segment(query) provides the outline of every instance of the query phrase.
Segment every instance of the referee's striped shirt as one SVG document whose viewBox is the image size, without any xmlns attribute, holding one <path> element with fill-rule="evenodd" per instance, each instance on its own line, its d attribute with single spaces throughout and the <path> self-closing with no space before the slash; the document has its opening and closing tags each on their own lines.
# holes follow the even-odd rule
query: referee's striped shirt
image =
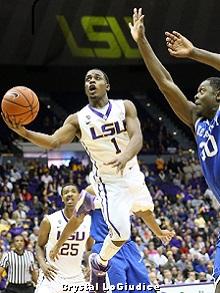
<svg viewBox="0 0 220 293">
<path fill-rule="evenodd" d="M 31 273 L 34 269 L 34 257 L 32 252 L 30 251 L 24 250 L 23 254 L 19 254 L 12 250 L 9 251 L 4 253 L 0 262 L 0 267 L 2 267 L 6 269 L 7 273 L 7 277 L 8 283 L 20 284 L 24 284 L 31 281 Z"/>
</svg>

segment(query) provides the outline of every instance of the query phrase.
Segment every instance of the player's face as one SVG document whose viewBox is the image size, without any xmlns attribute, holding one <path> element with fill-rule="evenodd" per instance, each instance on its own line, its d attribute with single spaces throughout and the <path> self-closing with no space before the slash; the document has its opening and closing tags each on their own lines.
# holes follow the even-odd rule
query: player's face
<svg viewBox="0 0 220 293">
<path fill-rule="evenodd" d="M 86 94 L 90 99 L 94 100 L 98 98 L 100 98 L 106 95 L 106 93 L 109 89 L 109 85 L 106 81 L 104 75 L 101 71 L 97 70 L 91 70 L 89 71 L 88 71 L 85 77 L 85 90 Z"/>
<path fill-rule="evenodd" d="M 197 93 L 195 96 L 195 101 L 197 114 L 206 118 L 212 118 L 213 115 L 216 111 L 219 105 L 216 99 L 217 95 L 216 96 L 216 91 L 210 86 L 210 82 L 207 80 L 206 80 L 202 82 L 198 88 Z"/>
<path fill-rule="evenodd" d="M 77 187 L 73 185 L 67 185 L 69 186 L 65 186 L 62 191 L 62 198 L 65 206 L 69 207 L 73 207 L 75 206 L 77 202 L 79 197 L 79 193 Z"/>
<path fill-rule="evenodd" d="M 16 236 L 14 239 L 14 246 L 17 251 L 23 251 L 25 246 L 25 242 L 23 237 L 21 236 Z"/>
</svg>

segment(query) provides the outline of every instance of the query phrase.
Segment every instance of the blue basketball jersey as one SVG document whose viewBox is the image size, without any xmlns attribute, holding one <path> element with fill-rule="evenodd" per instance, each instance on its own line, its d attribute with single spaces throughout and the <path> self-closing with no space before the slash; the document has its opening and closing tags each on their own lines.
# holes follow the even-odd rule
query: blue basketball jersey
<svg viewBox="0 0 220 293">
<path fill-rule="evenodd" d="M 213 119 L 206 119 L 202 118 L 198 119 L 195 125 L 196 139 L 198 149 L 198 153 L 204 176 L 209 187 L 212 191 L 220 203 L 220 182 L 219 178 L 220 168 L 220 151 L 219 153 L 220 145 L 220 129 L 219 125 L 220 121 L 220 110 L 219 108 Z"/>
<path fill-rule="evenodd" d="M 147 290 L 146 286 L 150 284 L 148 277 L 148 273 L 136 244 L 136 243 L 130 240 L 125 243 L 117 253 L 111 260 L 111 266 L 108 272 L 109 279 L 111 285 L 117 286 L 117 284 L 126 284 L 133 285 L 136 287 L 131 289 L 123 288 L 119 290 L 115 289 L 113 293 L 130 293 L 128 292 L 137 293 L 155 293 L 155 290 Z M 95 241 L 95 244 L 93 245 L 92 252 L 99 253 L 102 247 L 104 240 L 108 233 L 108 227 L 104 221 L 100 208 L 90 212 L 91 218 L 92 218 L 91 225 L 90 234 Z M 138 284 L 140 284 L 140 288 L 136 289 Z"/>
</svg>

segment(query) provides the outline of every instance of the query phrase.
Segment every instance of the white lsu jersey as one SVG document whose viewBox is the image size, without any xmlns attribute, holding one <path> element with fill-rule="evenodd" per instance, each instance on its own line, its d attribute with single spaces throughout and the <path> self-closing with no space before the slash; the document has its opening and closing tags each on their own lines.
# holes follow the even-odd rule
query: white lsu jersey
<svg viewBox="0 0 220 293">
<path fill-rule="evenodd" d="M 107 176 L 121 176 L 121 174 L 116 175 L 116 168 L 113 168 L 104 164 L 118 155 L 125 150 L 130 140 L 126 128 L 125 111 L 124 100 L 109 100 L 109 103 L 105 113 L 102 113 L 100 109 L 92 108 L 89 104 L 78 112 L 78 119 L 81 132 L 81 142 L 89 156 L 93 164 L 93 176 L 98 177 Z M 127 170 L 134 166 L 138 166 L 136 155 L 126 165 L 123 174 L 126 174 L 126 170 Z"/>
<path fill-rule="evenodd" d="M 48 218 L 51 227 L 48 240 L 46 247 L 46 259 L 48 263 L 52 265 L 58 269 L 58 273 L 61 277 L 65 278 L 76 277 L 82 274 L 81 265 L 83 255 L 86 249 L 86 242 L 90 235 L 91 218 L 89 215 L 85 216 L 84 220 L 77 230 L 71 235 L 61 248 L 59 252 L 59 259 L 54 261 L 50 260 L 49 253 L 50 251 L 56 243 L 60 236 L 68 221 L 64 213 L 64 210 L 60 210 L 50 215 L 46 216 Z"/>
</svg>

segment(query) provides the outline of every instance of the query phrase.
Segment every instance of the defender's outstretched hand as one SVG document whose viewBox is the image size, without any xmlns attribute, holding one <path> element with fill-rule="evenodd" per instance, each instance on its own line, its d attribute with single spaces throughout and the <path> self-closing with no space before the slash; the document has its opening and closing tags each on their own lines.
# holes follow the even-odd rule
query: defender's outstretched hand
<svg viewBox="0 0 220 293">
<path fill-rule="evenodd" d="M 129 27 L 131 32 L 131 34 L 135 42 L 138 42 L 139 39 L 143 38 L 145 34 L 144 19 L 144 15 L 142 13 L 142 8 L 136 9 L 138 8 L 134 8 L 133 13 L 133 24 L 131 23 L 129 23 Z"/>
<path fill-rule="evenodd" d="M 170 54 L 171 55 L 178 58 L 189 58 L 191 55 L 194 47 L 192 43 L 185 37 L 183 36 L 179 33 L 175 31 L 171 32 L 173 33 L 167 32 L 165 32 L 166 40 L 167 47 Z"/>
</svg>

